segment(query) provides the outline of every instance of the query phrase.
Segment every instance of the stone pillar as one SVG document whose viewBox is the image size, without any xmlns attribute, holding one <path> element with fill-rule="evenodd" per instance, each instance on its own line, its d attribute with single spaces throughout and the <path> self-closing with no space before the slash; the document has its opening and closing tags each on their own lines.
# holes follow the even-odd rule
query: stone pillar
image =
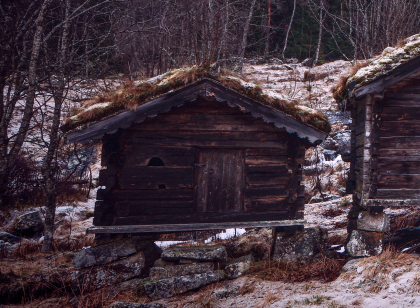
<svg viewBox="0 0 420 308">
<path fill-rule="evenodd" d="M 375 207 L 369 207 L 367 212 L 366 210 L 358 212 L 357 225 L 357 229 L 352 230 L 346 246 L 348 253 L 353 257 L 365 257 L 382 254 L 384 239 L 384 233 L 390 230 L 389 217 L 383 211 L 383 207 L 379 206 Z"/>
</svg>

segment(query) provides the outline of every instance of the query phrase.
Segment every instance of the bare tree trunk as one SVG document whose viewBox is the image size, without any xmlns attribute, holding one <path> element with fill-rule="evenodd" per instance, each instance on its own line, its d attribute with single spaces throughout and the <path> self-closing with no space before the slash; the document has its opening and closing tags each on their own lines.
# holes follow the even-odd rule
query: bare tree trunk
<svg viewBox="0 0 420 308">
<path fill-rule="evenodd" d="M 238 72 L 242 72 L 244 59 L 245 51 L 245 50 L 247 46 L 247 40 L 249 29 L 251 19 L 252 19 L 254 7 L 255 7 L 256 0 L 252 0 L 252 1 L 248 16 L 245 22 L 244 30 L 242 38 L 242 42 L 240 47 L 239 54 Z"/>
<path fill-rule="evenodd" d="M 42 170 L 42 175 L 45 185 L 44 189 L 46 196 L 46 201 L 45 205 L 46 209 L 45 227 L 44 234 L 44 240 L 41 251 L 44 253 L 51 253 L 53 249 L 53 241 L 54 225 L 58 183 L 56 181 L 56 175 L 58 171 L 58 167 L 57 164 L 53 164 L 54 159 L 58 150 L 60 141 L 59 134 L 59 129 L 61 118 L 62 105 L 65 97 L 64 95 L 65 81 L 65 67 L 67 54 L 69 30 L 70 20 L 69 22 L 70 6 L 70 0 L 66 0 L 65 5 L 65 22 L 63 26 L 63 30 L 61 42 L 61 48 L 59 56 L 59 64 L 58 87 L 57 89 L 53 90 L 54 104 L 53 120 L 49 135 L 49 142 L 46 156 L 43 163 Z"/>
<path fill-rule="evenodd" d="M 323 22 L 323 13 L 322 0 L 320 2 L 319 25 L 319 33 L 317 47 L 316 52 L 312 65 L 312 67 L 315 67 L 317 63 L 318 62 L 321 45 L 322 38 Z"/>
<path fill-rule="evenodd" d="M 284 62 L 285 58 L 285 54 L 288 42 L 288 39 L 289 35 L 292 25 L 294 18 L 296 7 L 296 1 L 298 0 L 294 0 L 293 5 L 293 9 L 291 18 L 287 29 L 286 34 L 283 50 L 281 56 L 281 57 Z"/>
<path fill-rule="evenodd" d="M 268 0 L 268 17 L 267 21 L 266 38 L 264 55 L 267 57 L 269 53 L 270 38 L 271 20 L 271 0 Z"/>
</svg>

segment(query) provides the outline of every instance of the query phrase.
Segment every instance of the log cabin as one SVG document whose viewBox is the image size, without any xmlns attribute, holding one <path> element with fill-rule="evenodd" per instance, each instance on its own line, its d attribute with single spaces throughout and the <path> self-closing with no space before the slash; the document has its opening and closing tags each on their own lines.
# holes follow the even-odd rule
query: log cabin
<svg viewBox="0 0 420 308">
<path fill-rule="evenodd" d="M 301 182 L 305 150 L 322 142 L 330 129 L 328 119 L 323 115 L 279 94 L 275 97 L 270 96 L 257 87 L 235 77 L 214 73 L 209 69 L 193 68 L 176 70 L 141 83 L 126 85 L 111 95 L 89 102 L 85 111 L 69 119 L 62 129 L 67 132 L 68 142 L 88 143 L 95 139 L 102 141 L 102 154 L 101 163 L 104 168 L 100 172 L 93 226 L 88 229 L 88 233 L 129 233 L 186 231 L 220 229 L 232 227 L 294 226 L 303 224 L 304 196 L 304 187 Z"/>
<path fill-rule="evenodd" d="M 347 193 L 353 193 L 354 204 L 367 208 L 373 206 L 393 206 L 420 205 L 420 83 L 420 35 L 414 35 L 403 42 L 403 46 L 393 48 L 389 47 L 377 58 L 348 78 L 346 83 L 342 88 L 338 87 L 335 94 L 336 98 L 345 105 L 347 110 L 351 111 L 352 120 L 351 133 L 351 152 L 347 159 L 351 164 L 347 188 Z"/>
</svg>

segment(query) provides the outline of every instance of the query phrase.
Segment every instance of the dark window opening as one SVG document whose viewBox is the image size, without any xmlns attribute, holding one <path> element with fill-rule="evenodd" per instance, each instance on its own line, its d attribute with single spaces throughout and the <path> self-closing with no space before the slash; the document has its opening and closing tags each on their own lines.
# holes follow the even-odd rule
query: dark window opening
<svg viewBox="0 0 420 308">
<path fill-rule="evenodd" d="M 154 157 L 149 161 L 148 166 L 164 166 L 164 163 L 161 158 L 157 157 Z"/>
<path fill-rule="evenodd" d="M 166 185 L 164 184 L 159 184 L 159 189 L 166 189 Z"/>
</svg>

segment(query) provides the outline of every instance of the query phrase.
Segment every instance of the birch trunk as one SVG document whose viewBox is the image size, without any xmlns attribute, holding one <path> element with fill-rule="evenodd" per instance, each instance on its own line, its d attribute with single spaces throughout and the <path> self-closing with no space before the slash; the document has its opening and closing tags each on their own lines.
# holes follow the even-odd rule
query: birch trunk
<svg viewBox="0 0 420 308">
<path fill-rule="evenodd" d="M 247 19 L 245 23 L 244 30 L 242 38 L 242 42 L 240 47 L 239 54 L 238 72 L 242 73 L 244 58 L 245 51 L 247 44 L 247 40 L 249 29 L 251 19 L 252 19 L 254 7 L 255 7 L 256 0 L 252 0 L 251 6 L 249 12 Z"/>
<path fill-rule="evenodd" d="M 288 42 L 288 39 L 289 35 L 292 25 L 294 18 L 296 7 L 296 1 L 298 0 L 294 0 L 293 5 L 293 9 L 291 18 L 287 29 L 286 34 L 283 50 L 281 56 L 281 57 L 284 62 L 285 58 L 285 54 Z"/>
<path fill-rule="evenodd" d="M 315 67 L 317 63 L 318 62 L 321 45 L 322 38 L 323 22 L 322 5 L 322 3 L 321 3 L 319 19 L 319 33 L 317 47 L 315 56 L 314 60 L 312 64 L 312 67 Z"/>
</svg>

